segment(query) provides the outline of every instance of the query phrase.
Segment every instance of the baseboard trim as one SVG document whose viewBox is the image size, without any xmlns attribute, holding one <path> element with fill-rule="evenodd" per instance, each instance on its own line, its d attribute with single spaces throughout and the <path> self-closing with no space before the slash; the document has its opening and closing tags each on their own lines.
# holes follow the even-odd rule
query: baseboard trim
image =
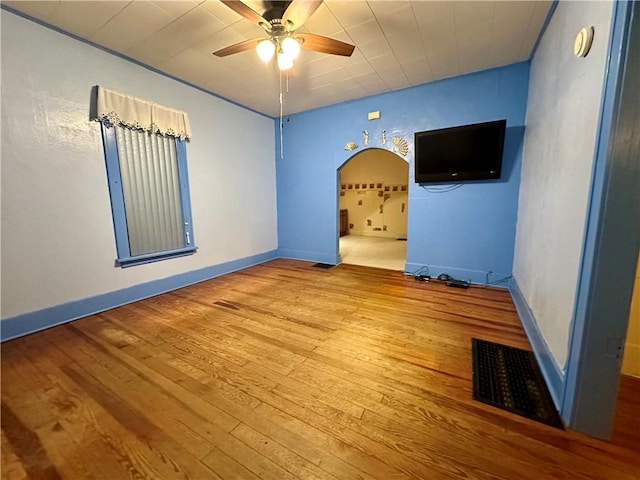
<svg viewBox="0 0 640 480">
<path fill-rule="evenodd" d="M 419 273 L 436 277 L 441 274 L 445 273 L 456 279 L 469 281 L 474 284 L 485 285 L 487 278 L 487 271 L 482 271 L 457 268 L 453 267 L 437 266 L 430 265 L 426 266 L 422 264 L 408 262 L 405 265 L 405 272 L 409 274 L 415 274 Z M 498 273 L 492 272 L 488 282 L 493 282 L 497 280 L 510 278 L 510 274 L 506 273 Z M 499 288 L 508 288 L 508 283 L 492 285 Z"/>
<path fill-rule="evenodd" d="M 0 321 L 0 341 L 2 342 L 72 321 L 80 318 L 187 286 L 265 262 L 277 257 L 277 250 L 266 252 L 165 278 L 152 281 L 115 291 L 19 315 Z"/>
<path fill-rule="evenodd" d="M 358 231 L 350 230 L 347 236 L 351 235 L 358 236 L 363 236 L 375 238 L 379 238 L 396 239 L 400 237 L 407 238 L 407 232 L 397 232 L 383 231 L 379 232 L 367 231 Z"/>
<path fill-rule="evenodd" d="M 304 251 L 288 249 L 278 249 L 277 254 L 279 258 L 284 258 L 298 260 L 309 261 L 334 265 L 339 264 L 341 260 L 339 254 L 330 254 L 318 252 Z"/>
<path fill-rule="evenodd" d="M 537 322 L 514 277 L 510 282 L 509 289 L 517 311 L 541 370 L 544 377 L 557 410 L 561 412 L 565 386 L 565 379 L 564 375 L 557 365 L 545 340 L 541 332 L 538 327 Z M 562 419 L 566 422 L 568 419 Z"/>
<path fill-rule="evenodd" d="M 640 378 L 640 345 L 636 344 L 626 343 L 624 350 L 623 360 L 622 363 L 621 374 L 635 377 Z M 636 282 L 640 282 L 637 279 Z"/>
</svg>

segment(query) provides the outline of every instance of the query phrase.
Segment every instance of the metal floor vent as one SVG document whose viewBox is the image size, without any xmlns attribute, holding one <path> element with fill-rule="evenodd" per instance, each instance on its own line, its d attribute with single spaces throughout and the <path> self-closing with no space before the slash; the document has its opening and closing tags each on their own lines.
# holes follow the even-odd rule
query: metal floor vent
<svg viewBox="0 0 640 480">
<path fill-rule="evenodd" d="M 554 405 L 540 371 L 533 353 L 525 350 L 485 341 L 473 338 L 472 343 L 473 369 L 473 395 L 474 399 L 551 426 L 562 429 L 563 425 Z"/>
<path fill-rule="evenodd" d="M 317 263 L 313 265 L 313 267 L 318 268 L 325 269 L 329 269 L 334 267 L 335 265 L 328 264 L 324 263 Z"/>
</svg>

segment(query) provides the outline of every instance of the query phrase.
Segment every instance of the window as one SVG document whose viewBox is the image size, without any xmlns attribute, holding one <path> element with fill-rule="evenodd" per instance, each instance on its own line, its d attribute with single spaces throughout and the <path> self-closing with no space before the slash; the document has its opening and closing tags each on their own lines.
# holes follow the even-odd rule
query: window
<svg viewBox="0 0 640 480">
<path fill-rule="evenodd" d="M 193 254 L 196 250 L 193 239 L 188 183 L 186 155 L 186 138 L 175 135 L 176 130 L 185 133 L 183 128 L 168 128 L 164 131 L 155 123 L 150 121 L 148 130 L 137 118 L 132 122 L 123 120 L 120 114 L 111 109 L 100 115 L 100 89 L 98 93 L 98 113 L 101 124 L 114 225 L 118 259 L 117 264 L 126 267 L 173 257 Z M 130 102 L 134 101 L 157 108 L 167 108 L 131 97 L 116 94 Z M 140 106 L 136 104 L 135 114 L 140 116 Z"/>
</svg>

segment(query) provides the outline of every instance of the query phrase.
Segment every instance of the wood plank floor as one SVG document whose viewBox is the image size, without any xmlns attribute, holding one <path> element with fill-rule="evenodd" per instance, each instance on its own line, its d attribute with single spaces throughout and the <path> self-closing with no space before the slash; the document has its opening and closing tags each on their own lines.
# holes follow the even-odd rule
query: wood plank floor
<svg viewBox="0 0 640 480">
<path fill-rule="evenodd" d="M 471 400 L 471 337 L 530 348 L 508 293 L 490 288 L 451 289 L 439 284 L 417 282 L 397 272 L 346 265 L 324 270 L 301 261 L 277 260 L 2 344 L 2 478 L 65 479 L 259 479 L 640 479 L 639 381 L 623 380 L 614 442 L 604 442 L 548 427 Z"/>
</svg>

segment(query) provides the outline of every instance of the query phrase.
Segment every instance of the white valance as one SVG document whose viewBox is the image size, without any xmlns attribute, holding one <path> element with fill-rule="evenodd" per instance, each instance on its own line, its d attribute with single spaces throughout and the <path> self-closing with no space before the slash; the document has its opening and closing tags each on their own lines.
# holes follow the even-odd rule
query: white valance
<svg viewBox="0 0 640 480">
<path fill-rule="evenodd" d="M 181 139 L 191 138 L 190 126 L 187 114 L 183 111 L 177 110 L 136 97 L 105 88 L 100 86 L 98 90 L 97 107 L 97 120 L 107 125 L 120 125 L 130 128 L 177 137 Z"/>
</svg>

